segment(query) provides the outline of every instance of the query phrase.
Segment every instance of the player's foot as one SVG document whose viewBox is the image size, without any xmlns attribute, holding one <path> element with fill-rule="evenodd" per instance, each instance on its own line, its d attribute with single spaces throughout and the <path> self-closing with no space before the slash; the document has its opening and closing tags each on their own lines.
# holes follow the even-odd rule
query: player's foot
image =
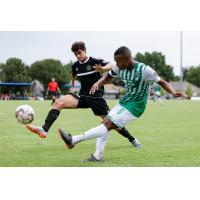
<svg viewBox="0 0 200 200">
<path fill-rule="evenodd" d="M 39 137 L 44 138 L 46 138 L 47 134 L 46 130 L 45 132 L 44 129 L 42 127 L 36 126 L 29 124 L 25 126 L 27 127 L 27 129 L 34 133 L 36 133 Z"/>
<path fill-rule="evenodd" d="M 91 156 L 85 160 L 83 161 L 87 162 L 85 161 L 94 162 L 104 162 L 104 161 L 103 157 L 102 157 L 98 159 L 92 154 L 91 155 Z"/>
<path fill-rule="evenodd" d="M 64 130 L 60 129 L 58 129 L 58 132 L 61 138 L 64 142 L 66 146 L 70 149 L 71 149 L 75 146 L 72 142 L 72 138 L 71 134 L 65 133 Z"/>
<path fill-rule="evenodd" d="M 132 142 L 131 142 L 134 147 L 138 148 L 138 149 L 142 147 L 142 145 L 136 137 Z"/>
</svg>

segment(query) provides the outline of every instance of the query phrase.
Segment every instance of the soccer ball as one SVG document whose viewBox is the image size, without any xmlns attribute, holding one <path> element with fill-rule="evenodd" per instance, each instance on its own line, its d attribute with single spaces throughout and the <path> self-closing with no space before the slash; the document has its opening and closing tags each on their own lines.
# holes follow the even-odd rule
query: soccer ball
<svg viewBox="0 0 200 200">
<path fill-rule="evenodd" d="M 17 107 L 15 113 L 15 114 L 17 121 L 23 124 L 27 124 L 31 123 L 34 119 L 35 115 L 34 109 L 29 105 L 21 105 Z"/>
</svg>

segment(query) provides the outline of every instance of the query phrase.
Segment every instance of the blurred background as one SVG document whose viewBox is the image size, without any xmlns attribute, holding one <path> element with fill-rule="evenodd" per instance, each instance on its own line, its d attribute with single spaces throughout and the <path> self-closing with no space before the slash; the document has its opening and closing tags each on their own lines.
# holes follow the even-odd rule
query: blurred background
<svg viewBox="0 0 200 200">
<path fill-rule="evenodd" d="M 70 91 L 71 87 L 70 83 L 71 79 L 71 66 L 76 60 L 71 50 L 72 43 L 76 41 L 85 41 L 88 55 L 91 56 L 113 62 L 113 53 L 119 46 L 126 46 L 130 48 L 136 60 L 149 65 L 163 78 L 171 83 L 174 88 L 178 91 L 184 91 L 193 99 L 197 99 L 200 95 L 200 60 L 199 56 L 200 48 L 200 32 L 196 31 L 122 31 L 69 31 L 65 32 L 59 31 L 0 31 L 0 38 L 0 100 L 17 99 L 41 99 L 46 90 L 48 82 L 50 81 L 51 77 L 55 77 L 63 93 L 64 94 Z M 124 92 L 124 83 L 118 79 L 114 79 L 109 84 L 105 86 L 105 94 L 107 98 L 119 98 Z M 41 85 L 35 88 L 39 87 L 41 91 L 37 92 L 33 91 L 33 84 L 35 80 Z M 171 98 L 170 96 L 161 91 L 163 98 Z M 77 92 L 81 86 L 77 80 L 76 88 Z"/>
</svg>

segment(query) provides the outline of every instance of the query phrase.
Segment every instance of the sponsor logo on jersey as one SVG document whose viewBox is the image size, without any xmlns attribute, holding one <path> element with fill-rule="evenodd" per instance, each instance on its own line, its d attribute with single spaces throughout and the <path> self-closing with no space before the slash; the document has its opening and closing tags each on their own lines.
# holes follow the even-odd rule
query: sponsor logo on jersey
<svg viewBox="0 0 200 200">
<path fill-rule="evenodd" d="M 87 71 L 91 71 L 92 67 L 91 65 L 87 65 L 86 68 Z"/>
</svg>

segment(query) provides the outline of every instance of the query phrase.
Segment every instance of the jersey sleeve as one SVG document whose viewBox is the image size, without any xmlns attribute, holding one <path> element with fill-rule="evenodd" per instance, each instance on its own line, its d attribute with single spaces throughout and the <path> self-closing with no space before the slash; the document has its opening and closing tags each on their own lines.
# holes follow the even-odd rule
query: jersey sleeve
<svg viewBox="0 0 200 200">
<path fill-rule="evenodd" d="M 161 79 L 158 75 L 150 66 L 146 66 L 146 67 L 143 72 L 143 80 L 153 82 L 159 82 Z"/>
<path fill-rule="evenodd" d="M 77 75 L 76 65 L 74 63 L 72 66 L 72 74 L 73 76 Z"/>
<path fill-rule="evenodd" d="M 96 63 L 101 65 L 102 66 L 106 66 L 109 62 L 102 59 L 95 59 Z"/>
<path fill-rule="evenodd" d="M 119 77 L 119 68 L 117 66 L 113 65 L 112 69 L 108 72 L 108 76 L 113 77 L 111 78 L 118 77 Z"/>
</svg>

